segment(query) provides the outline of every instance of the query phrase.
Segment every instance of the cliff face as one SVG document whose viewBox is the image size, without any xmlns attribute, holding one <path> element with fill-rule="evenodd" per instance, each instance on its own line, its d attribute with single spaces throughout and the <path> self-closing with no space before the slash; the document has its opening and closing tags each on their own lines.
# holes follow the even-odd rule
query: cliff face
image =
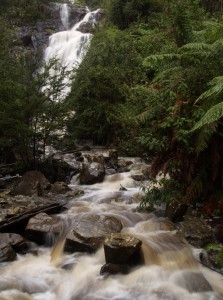
<svg viewBox="0 0 223 300">
<path fill-rule="evenodd" d="M 31 51 L 43 50 L 48 44 L 49 36 L 54 33 L 60 31 L 66 30 L 66 29 L 61 20 L 61 13 L 63 4 L 51 2 L 44 7 L 43 15 L 43 19 L 38 21 L 34 26 L 21 26 L 16 29 L 16 39 L 15 44 L 19 47 Z M 86 7 L 78 5 L 72 4 L 66 4 L 69 12 L 69 22 L 68 26 L 70 28 L 84 17 L 88 11 Z"/>
</svg>

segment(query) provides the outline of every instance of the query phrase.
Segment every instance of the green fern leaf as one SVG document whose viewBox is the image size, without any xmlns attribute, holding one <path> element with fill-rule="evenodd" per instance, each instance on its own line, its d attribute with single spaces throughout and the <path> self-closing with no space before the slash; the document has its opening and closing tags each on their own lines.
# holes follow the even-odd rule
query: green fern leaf
<svg viewBox="0 0 223 300">
<path fill-rule="evenodd" d="M 195 124 L 191 131 L 192 132 L 198 129 L 199 129 L 205 125 L 208 125 L 214 122 L 219 120 L 223 115 L 223 102 L 221 102 L 215 105 L 207 111 L 203 117 Z"/>
<path fill-rule="evenodd" d="M 212 97 L 216 97 L 217 96 L 223 92 L 223 76 L 219 76 L 214 78 L 209 82 L 209 86 L 211 86 L 211 88 L 209 89 L 199 96 L 199 97 L 195 102 L 195 104 L 204 99 Z"/>
<path fill-rule="evenodd" d="M 210 52 L 212 48 L 212 45 L 204 43 L 189 43 L 185 45 L 180 48 L 179 51 L 181 52 L 186 50 L 187 51 L 205 51 Z"/>
<path fill-rule="evenodd" d="M 159 62 L 161 62 L 165 60 L 175 60 L 180 58 L 180 55 L 178 54 L 173 53 L 175 54 L 170 53 L 172 54 L 164 54 L 150 55 L 149 57 L 145 58 L 144 63 L 143 61 L 143 66 L 147 67 L 151 67 L 150 66 Z"/>
<path fill-rule="evenodd" d="M 144 123 L 150 118 L 151 114 L 150 110 L 147 110 L 143 112 L 135 117 L 135 119 L 137 123 Z"/>
</svg>

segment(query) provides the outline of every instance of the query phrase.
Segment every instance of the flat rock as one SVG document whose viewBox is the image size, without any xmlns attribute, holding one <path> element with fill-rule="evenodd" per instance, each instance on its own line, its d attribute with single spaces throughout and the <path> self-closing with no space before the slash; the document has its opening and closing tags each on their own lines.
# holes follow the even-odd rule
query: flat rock
<svg viewBox="0 0 223 300">
<path fill-rule="evenodd" d="M 104 243 L 104 246 L 105 258 L 107 265 L 108 263 L 122 265 L 128 264 L 126 265 L 135 265 L 139 263 L 141 259 L 140 248 L 141 250 L 142 241 L 141 241 L 134 237 L 126 234 L 118 233 L 111 233 L 106 239 Z"/>
<path fill-rule="evenodd" d="M 93 252 L 100 248 L 107 235 L 113 232 L 120 232 L 122 229 L 122 224 L 119 220 L 112 216 L 108 216 L 98 215 L 88 214 L 90 215 L 85 215 L 79 219 L 73 228 L 73 230 L 68 234 L 67 239 L 65 245 L 65 250 L 68 251 Z"/>
<path fill-rule="evenodd" d="M 35 242 L 39 244 L 45 244 L 49 245 L 50 244 L 49 235 L 50 234 L 52 238 L 59 234 L 61 230 L 62 226 L 61 221 L 54 217 L 49 216 L 45 213 L 40 213 L 30 219 L 26 227 L 25 232 L 26 237 L 30 240 Z M 47 239 L 48 236 L 48 241 Z"/>
<path fill-rule="evenodd" d="M 209 243 L 213 242 L 214 238 L 211 226 L 208 225 L 206 221 L 199 218 L 193 217 L 187 217 L 185 221 L 181 222 L 179 225 L 179 233 L 183 234 L 183 235 L 189 243 L 195 247 L 199 248 L 203 247 Z"/>
</svg>

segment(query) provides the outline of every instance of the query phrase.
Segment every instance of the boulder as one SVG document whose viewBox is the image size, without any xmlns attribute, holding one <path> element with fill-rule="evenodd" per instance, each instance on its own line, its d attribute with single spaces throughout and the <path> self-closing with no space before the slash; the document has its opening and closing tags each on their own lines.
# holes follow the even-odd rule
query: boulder
<svg viewBox="0 0 223 300">
<path fill-rule="evenodd" d="M 112 263 L 110 264 L 125 265 L 136 265 L 140 263 L 142 263 L 143 260 L 141 254 L 141 249 L 142 241 L 141 241 L 134 237 L 126 234 L 118 233 L 111 233 L 106 239 L 104 243 L 104 245 L 105 259 L 107 264 Z"/>
<path fill-rule="evenodd" d="M 10 245 L 4 242 L 0 242 L 0 264 L 1 262 L 12 261 L 16 259 L 16 253 Z"/>
<path fill-rule="evenodd" d="M 37 171 L 29 171 L 24 174 L 15 184 L 13 188 L 10 193 L 10 194 L 14 196 L 17 195 L 34 196 L 39 196 L 43 194 L 45 192 L 49 190 L 50 184 L 49 182 L 41 172 Z"/>
<path fill-rule="evenodd" d="M 130 271 L 130 267 L 127 265 L 123 265 L 115 264 L 107 263 L 109 264 L 104 264 L 101 269 L 100 272 L 101 275 L 107 275 L 105 274 L 113 275 L 120 274 L 124 274 L 124 275 L 129 273 Z"/>
<path fill-rule="evenodd" d="M 54 193 L 59 193 L 61 194 L 72 191 L 71 187 L 70 189 L 69 186 L 64 182 L 55 182 L 55 183 L 51 185 L 51 192 Z"/>
<path fill-rule="evenodd" d="M 213 243 L 206 245 L 202 250 L 200 254 L 200 259 L 203 264 L 208 267 L 217 271 L 222 274 L 223 274 L 223 246 L 219 244 Z"/>
<path fill-rule="evenodd" d="M 37 243 L 43 245 L 43 244 L 50 245 L 54 242 L 55 236 L 58 236 L 61 231 L 62 226 L 61 221 L 54 217 L 49 216 L 45 213 L 40 213 L 30 219 L 25 229 L 25 234 L 28 239 Z"/>
<path fill-rule="evenodd" d="M 211 226 L 207 224 L 207 222 L 206 221 L 199 218 L 193 217 L 187 217 L 185 221 L 181 222 L 179 225 L 179 233 L 181 233 L 191 245 L 198 248 L 202 248 L 203 247 L 209 243 L 213 242 L 214 238 Z"/>
<path fill-rule="evenodd" d="M 81 168 L 81 164 L 78 162 L 72 164 L 72 165 L 67 162 L 60 159 L 52 158 L 48 158 L 47 160 L 42 163 L 39 167 L 41 171 L 51 183 L 53 183 L 57 181 L 63 181 L 67 183 L 68 182 L 72 176 L 80 172 Z"/>
<path fill-rule="evenodd" d="M 80 173 L 80 183 L 83 184 L 92 184 L 102 182 L 104 178 L 105 174 L 105 170 L 104 165 L 103 165 L 100 163 L 94 162 L 90 164 L 84 164 Z"/>
<path fill-rule="evenodd" d="M 167 217 L 173 222 L 180 222 L 184 220 L 184 217 L 187 212 L 188 208 L 188 205 L 179 201 L 175 199 L 167 204 L 166 207 L 165 213 L 165 217 Z"/>
<path fill-rule="evenodd" d="M 108 216 L 88 214 L 80 217 L 73 228 L 73 230 L 68 234 L 65 245 L 65 250 L 68 251 L 93 252 L 99 249 L 108 234 L 115 232 L 120 232 L 122 229 L 122 224 L 119 220 L 112 216 Z"/>
<path fill-rule="evenodd" d="M 5 243 L 11 246 L 14 250 L 15 251 L 19 253 L 25 253 L 27 251 L 28 247 L 28 245 L 26 241 L 23 237 L 18 234 L 12 233 L 0 233 L 0 238 L 1 242 Z"/>
</svg>

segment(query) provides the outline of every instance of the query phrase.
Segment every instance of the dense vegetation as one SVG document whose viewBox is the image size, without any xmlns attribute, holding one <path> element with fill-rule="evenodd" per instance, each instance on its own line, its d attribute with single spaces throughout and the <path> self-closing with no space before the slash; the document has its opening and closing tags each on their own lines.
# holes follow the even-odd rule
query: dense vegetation
<svg viewBox="0 0 223 300">
<path fill-rule="evenodd" d="M 52 78 L 55 89 L 51 90 L 52 95 L 41 92 L 48 74 L 46 67 L 44 74 L 33 76 L 34 69 L 40 67 L 35 64 L 29 65 L 30 61 L 25 55 L 14 55 L 13 49 L 11 24 L 21 24 L 21 18 L 15 13 L 18 7 L 24 8 L 20 10 L 21 17 L 26 16 L 25 21 L 29 23 L 35 21 L 47 1 L 1 1 L 1 11 L 5 11 L 1 18 L 2 29 L 0 39 L 1 68 L 0 99 L 2 109 L 0 114 L 1 136 L 0 144 L 2 148 L 15 149 L 28 165 L 37 154 L 40 146 L 53 141 L 55 129 L 64 122 L 67 109 L 77 113 L 67 120 L 67 138 L 75 144 L 77 138 L 91 138 L 96 143 L 118 147 L 120 154 L 140 155 L 151 161 L 151 178 L 155 178 L 160 171 L 171 176 L 163 181 L 163 189 L 149 191 L 143 203 L 147 206 L 147 202 L 168 201 L 176 198 L 185 203 L 193 204 L 208 201 L 207 211 L 218 213 L 222 212 L 223 152 L 222 122 L 223 110 L 222 96 L 223 90 L 223 38 L 222 1 L 179 0 L 175 1 L 159 0 L 92 0 L 78 1 L 93 7 L 104 7 L 105 17 L 96 29 L 86 56 L 76 73 L 72 86 L 72 91 L 65 101 L 52 102 L 53 97 L 57 99 L 62 87 L 62 78 Z M 31 159 L 29 153 L 31 145 L 34 153 Z M 24 2 L 29 3 L 29 9 L 24 6 Z"/>
</svg>

